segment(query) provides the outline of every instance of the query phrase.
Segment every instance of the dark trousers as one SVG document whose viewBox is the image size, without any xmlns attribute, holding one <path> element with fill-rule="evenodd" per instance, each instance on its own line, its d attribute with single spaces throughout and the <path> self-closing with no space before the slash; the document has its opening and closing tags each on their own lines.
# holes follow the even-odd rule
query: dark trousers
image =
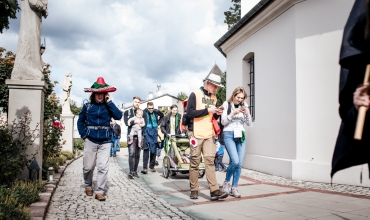
<svg viewBox="0 0 370 220">
<path fill-rule="evenodd" d="M 128 146 L 129 159 L 129 165 L 130 173 L 134 173 L 138 171 L 137 170 L 140 158 L 141 148 L 138 147 L 138 140 L 137 136 L 132 137 L 134 138 L 133 143 Z M 128 139 L 129 141 L 129 138 Z"/>
<path fill-rule="evenodd" d="M 222 161 L 223 161 L 223 155 L 216 155 L 215 160 L 215 164 L 216 170 L 219 170 L 219 167 L 220 165 L 222 170 L 223 168 L 224 170 L 225 166 Z"/>
<path fill-rule="evenodd" d="M 143 150 L 143 169 L 147 169 L 148 167 L 148 161 L 149 163 L 149 167 L 150 169 L 154 169 L 156 157 L 156 153 L 154 153 L 154 154 L 150 152 L 150 149 L 146 149 L 148 150 Z"/>
</svg>

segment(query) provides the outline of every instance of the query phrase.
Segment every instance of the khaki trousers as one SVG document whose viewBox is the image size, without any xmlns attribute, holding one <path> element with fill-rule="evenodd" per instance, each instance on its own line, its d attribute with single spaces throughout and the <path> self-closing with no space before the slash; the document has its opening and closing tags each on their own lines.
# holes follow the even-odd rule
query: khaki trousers
<svg viewBox="0 0 370 220">
<path fill-rule="evenodd" d="M 199 190 L 198 175 L 199 170 L 199 166 L 201 159 L 201 155 L 203 152 L 203 156 L 205 165 L 206 178 L 211 192 L 213 192 L 219 189 L 217 182 L 215 170 L 215 165 L 214 163 L 216 151 L 216 147 L 214 143 L 215 139 L 213 137 L 206 139 L 197 139 L 198 145 L 195 147 L 190 147 L 191 151 L 190 152 L 190 167 L 189 171 L 190 177 L 189 175 L 190 187 L 191 191 L 195 191 Z M 189 131 L 189 138 L 194 137 L 193 132 Z"/>
</svg>

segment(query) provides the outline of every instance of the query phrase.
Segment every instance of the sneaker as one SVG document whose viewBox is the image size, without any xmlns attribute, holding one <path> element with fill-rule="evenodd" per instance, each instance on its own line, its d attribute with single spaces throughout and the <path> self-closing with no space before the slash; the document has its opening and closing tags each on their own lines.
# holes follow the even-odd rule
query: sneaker
<svg viewBox="0 0 370 220">
<path fill-rule="evenodd" d="M 229 182 L 225 180 L 222 186 L 222 191 L 229 194 L 231 190 L 231 186 L 230 182 Z"/>
<path fill-rule="evenodd" d="M 156 169 L 152 168 L 154 169 L 150 169 L 151 172 L 156 172 Z"/>
<path fill-rule="evenodd" d="M 241 194 L 239 193 L 237 188 L 236 187 L 232 187 L 231 190 L 231 191 L 230 195 L 236 198 L 240 198 L 241 196 Z"/>
<path fill-rule="evenodd" d="M 132 173 L 129 173 L 128 176 L 129 179 L 134 179 L 134 177 Z"/>
<path fill-rule="evenodd" d="M 191 199 L 198 199 L 198 192 L 196 189 L 195 191 L 191 191 L 190 198 Z"/>
<path fill-rule="evenodd" d="M 141 178 L 140 177 L 137 173 L 138 172 L 134 172 L 133 175 L 133 177 L 137 178 Z"/>
<path fill-rule="evenodd" d="M 110 154 L 110 158 L 111 157 L 114 155 Z"/>
<path fill-rule="evenodd" d="M 226 172 L 228 168 L 226 166 L 220 171 L 222 172 Z"/>
<path fill-rule="evenodd" d="M 113 157 L 116 157 L 116 154 L 114 154 Z"/>
<path fill-rule="evenodd" d="M 140 172 L 143 174 L 147 174 L 148 172 L 148 170 L 146 169 L 144 169 Z"/>
<path fill-rule="evenodd" d="M 215 172 L 218 172 L 219 170 L 220 169 L 215 169 Z"/>
<path fill-rule="evenodd" d="M 159 164 L 157 160 L 155 163 L 155 166 L 158 166 Z"/>
<path fill-rule="evenodd" d="M 219 191 L 221 190 L 217 190 L 213 192 L 211 192 L 210 197 L 211 197 L 210 200 L 213 201 L 226 198 L 227 196 L 228 198 L 228 193 L 224 192 Z"/>
</svg>

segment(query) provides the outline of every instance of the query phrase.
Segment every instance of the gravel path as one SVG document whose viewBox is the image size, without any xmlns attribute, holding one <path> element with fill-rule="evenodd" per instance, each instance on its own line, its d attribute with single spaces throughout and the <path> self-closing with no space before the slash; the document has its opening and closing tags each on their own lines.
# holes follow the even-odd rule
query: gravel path
<svg viewBox="0 0 370 220">
<path fill-rule="evenodd" d="M 117 163 L 116 158 L 111 158 L 109 171 L 108 182 L 106 186 L 106 196 L 107 200 L 104 202 L 100 202 L 92 197 L 86 196 L 83 183 L 82 170 L 82 157 L 67 167 L 60 181 L 51 201 L 46 218 L 51 220 L 62 219 L 153 219 L 193 219 L 178 209 L 172 206 L 164 200 L 143 187 L 134 180 L 129 180 L 126 174 Z M 94 179 L 95 184 L 96 171 L 95 169 Z"/>
</svg>

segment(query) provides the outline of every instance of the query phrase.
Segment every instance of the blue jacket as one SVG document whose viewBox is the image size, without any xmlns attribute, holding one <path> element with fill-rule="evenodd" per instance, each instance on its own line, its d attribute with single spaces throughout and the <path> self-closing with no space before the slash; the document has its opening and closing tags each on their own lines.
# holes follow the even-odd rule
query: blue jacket
<svg viewBox="0 0 370 220">
<path fill-rule="evenodd" d="M 220 146 L 217 152 L 216 151 L 216 155 L 223 155 L 224 153 L 223 145 L 221 143 Z M 216 141 L 215 143 L 219 142 L 220 141 Z"/>
<path fill-rule="evenodd" d="M 112 101 L 111 101 L 107 103 L 89 104 L 91 103 L 84 104 L 84 105 L 79 115 L 79 118 L 77 124 L 78 130 L 80 135 L 83 140 L 88 137 L 90 141 L 98 144 L 111 143 L 111 138 L 113 131 L 110 126 L 110 119 L 112 118 L 119 121 L 122 117 L 122 113 L 116 106 Z M 109 129 L 101 129 L 87 128 L 87 126 L 102 126 L 109 127 Z"/>
</svg>

